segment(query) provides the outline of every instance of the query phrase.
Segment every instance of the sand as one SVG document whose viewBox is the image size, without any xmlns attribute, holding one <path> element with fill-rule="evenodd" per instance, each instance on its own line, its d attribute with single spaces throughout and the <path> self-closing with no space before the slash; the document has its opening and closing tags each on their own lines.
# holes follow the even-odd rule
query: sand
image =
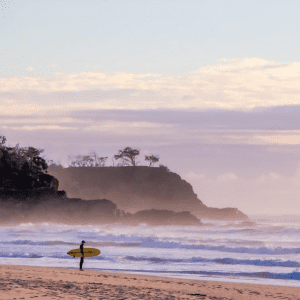
<svg viewBox="0 0 300 300">
<path fill-rule="evenodd" d="M 300 299 L 300 288 L 292 287 L 258 285 L 196 280 L 174 279 L 163 277 L 118 273 L 112 273 L 86 270 L 82 271 L 65 268 L 52 268 L 9 265 L 0 265 L 0 300 L 25 299 L 94 299 L 98 300 L 115 299 L 123 300 L 138 299 L 152 300 L 165 299 L 232 299 L 236 300 L 247 299 L 259 300 L 262 299 Z"/>
</svg>

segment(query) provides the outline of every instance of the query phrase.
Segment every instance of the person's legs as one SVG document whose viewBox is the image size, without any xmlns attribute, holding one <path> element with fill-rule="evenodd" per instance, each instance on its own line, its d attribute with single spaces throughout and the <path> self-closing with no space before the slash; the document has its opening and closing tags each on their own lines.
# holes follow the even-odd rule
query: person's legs
<svg viewBox="0 0 300 300">
<path fill-rule="evenodd" d="M 80 262 L 80 270 L 82 270 L 82 266 L 84 261 L 84 257 L 81 257 Z"/>
</svg>

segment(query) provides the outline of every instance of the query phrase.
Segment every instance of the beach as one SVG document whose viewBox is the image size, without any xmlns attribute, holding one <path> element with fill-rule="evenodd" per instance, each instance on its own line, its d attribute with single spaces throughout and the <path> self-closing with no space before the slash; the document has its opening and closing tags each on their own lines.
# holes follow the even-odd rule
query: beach
<svg viewBox="0 0 300 300">
<path fill-rule="evenodd" d="M 294 287 L 274 286 L 210 281 L 178 279 L 155 276 L 149 276 L 113 272 L 93 271 L 88 270 L 80 271 L 76 269 L 26 266 L 12 265 L 0 265 L 0 300 L 27 299 L 108 299 L 146 299 L 214 299 L 218 300 L 229 299 L 235 300 L 248 299 L 258 300 L 263 299 L 300 299 L 300 288 Z"/>
</svg>

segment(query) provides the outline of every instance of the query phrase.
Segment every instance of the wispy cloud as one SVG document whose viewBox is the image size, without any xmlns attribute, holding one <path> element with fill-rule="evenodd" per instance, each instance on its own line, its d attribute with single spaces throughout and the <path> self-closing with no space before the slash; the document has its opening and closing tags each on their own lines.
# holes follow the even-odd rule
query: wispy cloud
<svg viewBox="0 0 300 300">
<path fill-rule="evenodd" d="M 188 77 L 165 77 L 159 74 L 144 74 L 116 73 L 112 75 L 101 73 L 84 72 L 76 74 L 53 75 L 46 77 L 0 78 L 0 92 L 5 93 L 17 92 L 21 93 L 34 92 L 42 98 L 54 93 L 71 93 L 59 102 L 55 101 L 62 110 L 75 109 L 79 107 L 93 109 L 101 108 L 106 109 L 116 108 L 121 109 L 212 109 L 220 108 L 227 109 L 240 109 L 245 110 L 257 107 L 265 107 L 300 104 L 299 96 L 300 62 L 277 62 L 256 58 L 243 58 L 245 59 L 218 60 L 215 65 L 203 67 L 193 72 Z M 81 103 L 66 105 L 66 103 L 72 102 L 75 93 L 82 93 L 93 90 L 102 91 L 104 96 L 89 102 L 83 97 Z M 106 96 L 106 94 L 119 94 L 118 98 Z M 1 99 L 2 107 L 10 104 Z M 51 100 L 47 106 L 51 107 Z M 35 109 L 28 106 L 28 110 Z"/>
<path fill-rule="evenodd" d="M 42 126 L 44 125 L 26 126 L 7 126 L 5 125 L 1 128 L 6 129 L 21 131 L 44 131 L 53 130 L 57 130 L 61 131 L 61 130 L 65 131 L 70 130 L 74 130 L 78 129 L 75 127 L 69 127 L 54 125 L 53 126 L 47 125 Z"/>
<path fill-rule="evenodd" d="M 94 107 L 88 100 L 86 107 L 84 103 L 73 102 L 68 104 L 67 110 L 61 110 L 59 104 L 54 104 L 50 110 L 47 105 L 39 106 L 34 103 L 25 103 L 18 105 L 17 100 L 9 101 L 10 105 L 3 109 L 0 121 L 0 128 L 7 130 L 30 131 L 50 130 L 59 132 L 63 130 L 74 131 L 83 134 L 96 134 L 103 137 L 109 134 L 117 138 L 121 135 L 128 138 L 134 136 L 140 138 L 154 136 L 163 144 L 173 144 L 180 140 L 181 143 L 243 145 L 300 145 L 300 128 L 299 117 L 300 106 L 284 107 L 247 111 L 209 110 L 205 111 L 199 110 L 146 110 L 114 109 L 108 110 L 101 107 L 101 102 Z M 30 107 L 32 109 L 31 113 L 28 112 Z"/>
</svg>

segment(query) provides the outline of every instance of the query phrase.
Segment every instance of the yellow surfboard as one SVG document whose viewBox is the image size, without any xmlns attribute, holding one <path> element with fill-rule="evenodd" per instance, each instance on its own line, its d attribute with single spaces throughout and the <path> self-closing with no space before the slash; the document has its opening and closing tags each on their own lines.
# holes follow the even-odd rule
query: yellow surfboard
<svg viewBox="0 0 300 300">
<path fill-rule="evenodd" d="M 84 257 L 88 257 L 97 256 L 101 253 L 101 251 L 95 248 L 84 248 Z M 72 249 L 74 250 L 70 250 L 67 254 L 74 257 L 82 257 L 81 250 L 79 249 Z"/>
</svg>

